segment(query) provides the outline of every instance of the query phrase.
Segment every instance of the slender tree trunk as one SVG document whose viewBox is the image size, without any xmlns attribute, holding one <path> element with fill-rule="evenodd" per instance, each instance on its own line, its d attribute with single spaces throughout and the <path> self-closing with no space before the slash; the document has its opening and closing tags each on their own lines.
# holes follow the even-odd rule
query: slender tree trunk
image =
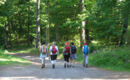
<svg viewBox="0 0 130 80">
<path fill-rule="evenodd" d="M 125 39 L 125 35 L 127 31 L 128 27 L 128 23 L 129 15 L 130 8 L 129 7 L 130 3 L 129 5 L 129 0 L 126 0 L 124 9 L 125 13 L 124 21 L 122 33 L 120 41 L 120 46 L 124 45 L 126 40 Z"/>
<path fill-rule="evenodd" d="M 48 17 L 47 20 L 48 22 L 46 28 L 46 43 L 48 44 L 50 41 L 50 36 L 49 25 L 50 27 L 49 18 L 49 0 L 46 0 L 46 6 L 47 4 L 46 13 Z"/>
<path fill-rule="evenodd" d="M 81 36 L 80 34 L 81 38 L 80 41 L 81 39 L 80 43 L 81 41 L 80 45 L 81 43 L 80 47 L 82 47 L 83 43 L 86 42 L 85 36 L 86 38 L 85 31 L 85 27 L 86 23 L 85 20 L 82 20 L 81 25 Z M 84 4 L 84 0 L 80 0 L 80 4 L 82 4 L 80 6 L 81 10 L 81 14 L 82 14 L 85 8 Z"/>
<path fill-rule="evenodd" d="M 23 27 L 22 18 L 23 17 L 21 12 L 23 11 L 20 11 L 19 14 L 19 30 L 20 36 L 19 36 L 20 38 L 23 31 L 22 25 Z M 22 17 L 21 18 L 21 16 L 22 16 Z"/>
<path fill-rule="evenodd" d="M 9 30 L 7 22 L 5 25 L 5 48 L 8 48 L 8 34 Z"/>
<path fill-rule="evenodd" d="M 124 17 L 124 22 L 123 29 L 121 37 L 120 45 L 121 47 L 124 43 L 125 45 L 125 35 L 127 31 L 128 27 L 128 24 L 129 12 L 127 12 L 125 18 Z"/>
<path fill-rule="evenodd" d="M 28 5 L 28 35 L 27 33 L 28 37 L 27 39 L 28 45 L 29 47 L 30 43 L 30 5 Z M 29 4 L 30 2 L 30 0 L 29 0 Z"/>
<path fill-rule="evenodd" d="M 57 24 L 55 25 L 56 31 L 55 30 L 56 34 L 56 41 L 58 44 L 59 40 L 59 28 Z"/>
<path fill-rule="evenodd" d="M 86 39 L 87 43 L 88 43 L 92 42 L 90 40 L 89 33 L 89 29 L 86 29 Z"/>
<path fill-rule="evenodd" d="M 50 36 L 49 38 L 50 35 L 49 30 L 49 24 L 47 24 L 46 31 L 46 43 L 48 44 L 50 40 Z"/>
<path fill-rule="evenodd" d="M 37 0 L 37 8 L 36 17 L 37 15 L 36 22 L 36 27 L 37 25 L 36 34 L 36 43 L 35 47 L 38 48 L 40 45 L 40 0 Z"/>
</svg>

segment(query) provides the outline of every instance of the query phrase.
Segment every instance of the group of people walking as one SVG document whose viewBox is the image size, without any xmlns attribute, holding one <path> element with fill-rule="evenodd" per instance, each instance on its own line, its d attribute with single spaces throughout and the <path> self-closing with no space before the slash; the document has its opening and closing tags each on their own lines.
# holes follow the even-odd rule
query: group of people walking
<svg viewBox="0 0 130 80">
<path fill-rule="evenodd" d="M 57 56 L 59 53 L 58 47 L 55 42 L 53 42 L 49 49 L 49 51 L 45 42 L 43 42 L 40 48 L 40 56 L 42 64 L 41 68 L 45 68 L 45 58 L 47 57 L 47 53 L 49 55 L 51 60 L 52 66 L 53 70 L 54 69 L 56 64 Z M 68 42 L 66 42 L 63 50 L 64 62 L 64 68 L 67 68 L 72 67 L 72 64 L 75 59 L 77 59 L 77 57 L 76 52 L 77 54 L 77 49 L 73 42 L 71 44 Z M 87 43 L 84 43 L 84 45 L 82 49 L 84 50 L 82 50 L 83 52 L 83 67 L 88 67 L 88 59 L 87 61 L 88 57 L 88 47 Z"/>
</svg>

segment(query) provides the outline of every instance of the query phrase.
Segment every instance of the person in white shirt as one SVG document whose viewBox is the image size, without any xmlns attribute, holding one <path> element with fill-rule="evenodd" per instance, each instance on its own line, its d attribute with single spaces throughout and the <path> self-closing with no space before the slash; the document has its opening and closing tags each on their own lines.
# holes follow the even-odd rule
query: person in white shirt
<svg viewBox="0 0 130 80">
<path fill-rule="evenodd" d="M 50 54 L 52 66 L 53 70 L 55 67 L 57 57 L 59 50 L 58 52 L 58 48 L 55 44 L 55 41 L 54 43 L 53 41 L 52 46 L 51 45 L 49 51 L 50 49 Z"/>
</svg>

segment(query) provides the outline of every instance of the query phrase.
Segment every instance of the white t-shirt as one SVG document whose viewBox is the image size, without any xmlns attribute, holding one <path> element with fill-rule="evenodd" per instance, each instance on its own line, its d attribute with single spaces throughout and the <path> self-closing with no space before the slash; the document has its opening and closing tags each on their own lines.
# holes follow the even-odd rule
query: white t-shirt
<svg viewBox="0 0 130 80">
<path fill-rule="evenodd" d="M 50 55 L 54 55 L 52 53 L 52 47 L 51 45 L 49 51 L 50 49 Z M 55 47 L 57 51 L 56 54 L 58 54 L 58 47 L 56 45 Z"/>
</svg>

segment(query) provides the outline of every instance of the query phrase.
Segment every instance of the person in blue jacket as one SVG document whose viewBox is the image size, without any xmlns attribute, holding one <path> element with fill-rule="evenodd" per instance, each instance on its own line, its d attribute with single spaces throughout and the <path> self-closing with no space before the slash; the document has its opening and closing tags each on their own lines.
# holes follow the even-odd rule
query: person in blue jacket
<svg viewBox="0 0 130 80">
<path fill-rule="evenodd" d="M 86 67 L 87 69 L 88 65 L 88 59 L 89 49 L 87 43 L 84 43 L 83 50 L 83 67 Z"/>
</svg>

